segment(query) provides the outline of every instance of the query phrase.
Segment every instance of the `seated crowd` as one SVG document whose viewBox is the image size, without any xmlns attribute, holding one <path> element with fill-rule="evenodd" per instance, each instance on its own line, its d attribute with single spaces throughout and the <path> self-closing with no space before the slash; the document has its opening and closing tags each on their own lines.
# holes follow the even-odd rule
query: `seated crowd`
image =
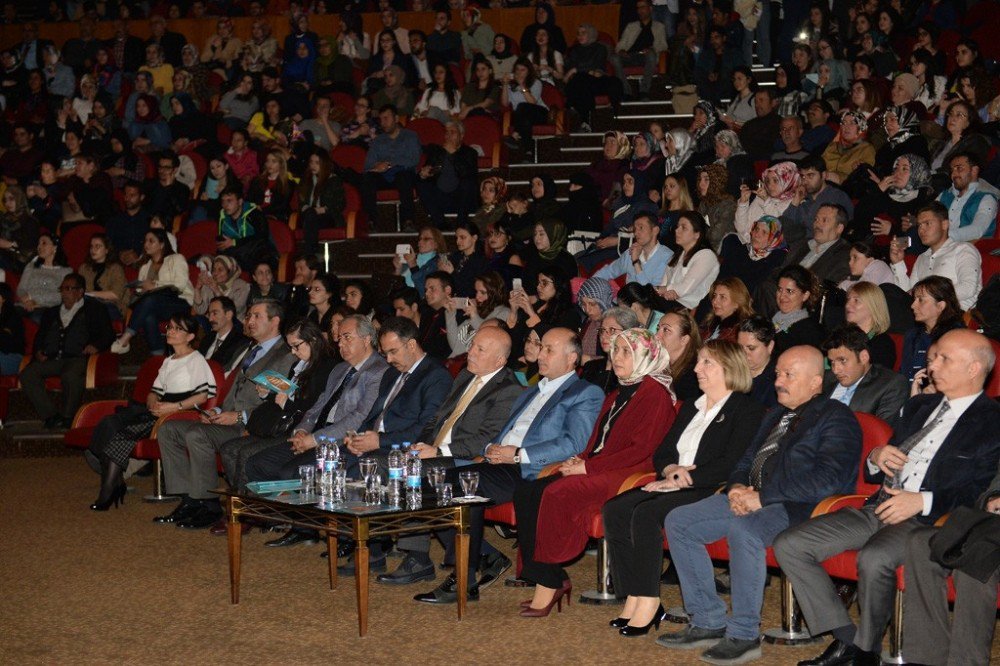
<svg viewBox="0 0 1000 666">
<path fill-rule="evenodd" d="M 585 550 L 592 518 L 603 516 L 614 589 L 626 602 L 611 625 L 624 636 L 646 635 L 664 619 L 659 585 L 679 582 L 689 624 L 657 639 L 667 649 L 700 650 L 708 663 L 733 664 L 760 658 L 761 609 L 770 555 L 790 580 L 810 632 L 835 639 L 810 665 L 875 664 L 893 611 L 897 567 L 905 563 L 907 660 L 929 664 L 989 662 L 1000 571 L 994 558 L 943 561 L 933 542 L 941 519 L 962 508 L 1000 514 L 1000 442 L 995 372 L 1000 295 L 996 266 L 1000 125 L 995 69 L 970 37 L 943 53 L 934 35 L 959 28 L 950 0 L 919 3 L 857 2 L 833 16 L 827 2 L 785 8 L 782 21 L 767 3 L 636 1 L 624 15 L 617 46 L 609 47 L 594 25 L 558 25 L 554 7 L 540 1 L 519 40 L 495 32 L 475 6 L 414 1 L 414 9 L 435 12 L 433 32 L 405 28 L 389 2 L 379 2 L 382 31 L 367 35 L 355 10 L 342 12 L 338 35 L 316 35 L 308 21 L 329 3 L 288 2 L 291 30 L 281 47 L 264 19 L 239 36 L 229 15 L 259 15 L 267 2 L 196 2 L 153 5 L 148 41 L 128 33 L 148 3 L 74 3 L 50 2 L 50 20 L 79 20 L 80 37 L 55 46 L 26 23 L 23 41 L 3 51 L 0 78 L 0 375 L 14 375 L 46 429 L 68 429 L 82 404 L 90 361 L 141 348 L 159 367 L 147 397 L 100 421 L 85 456 L 100 478 L 95 512 L 124 501 L 135 446 L 156 429 L 167 493 L 182 501 L 155 522 L 226 535 L 218 476 L 241 492 L 253 481 L 295 478 L 321 441 L 336 440 L 352 477 L 365 457 L 384 462 L 392 446 L 406 446 L 455 483 L 463 471 L 479 472 L 479 495 L 514 506 L 520 562 L 514 583 L 535 589 L 518 614 L 542 618 L 569 600 L 573 586 L 564 566 Z M 533 128 L 550 121 L 551 90 L 562 91 L 573 122 L 588 133 L 601 95 L 616 108 L 634 94 L 627 68 L 642 68 L 638 97 L 649 97 L 663 54 L 668 84 L 697 90 L 690 121 L 655 120 L 642 132 L 607 131 L 600 158 L 568 178 L 568 195 L 541 166 L 523 191 L 481 166 L 466 126 L 509 118 L 511 162 L 534 153 Z M 325 231 L 387 229 L 379 192 L 398 192 L 397 227 L 411 234 L 386 280 L 343 279 L 316 257 Z M 454 567 L 456 534 L 442 531 L 398 539 L 403 561 L 388 571 L 389 540 L 371 543 L 368 562 L 356 562 L 349 543 L 338 547 L 342 575 L 366 566 L 391 586 L 434 580 L 433 537 Z M 484 538 L 485 509 L 470 507 L 469 570 L 454 571 L 416 602 L 455 603 L 460 575 L 474 600 L 514 564 Z M 859 615 L 848 615 L 822 562 L 846 550 L 857 551 Z M 217 31 L 202 45 L 166 29 L 183 12 L 217 19 Z M 728 540 L 732 612 L 718 592 L 707 544 Z M 855 508 L 816 512 L 825 497 L 855 493 L 860 473 L 880 489 Z M 206 219 L 213 232 L 207 247 L 190 252 L 184 233 Z M 757 84 L 753 45 L 762 62 L 778 61 L 775 86 Z M 892 438 L 863 448 L 868 418 L 886 423 Z M 255 381 L 268 370 L 292 380 L 294 391 L 273 392 Z M 292 529 L 268 547 L 319 542 L 317 533 Z M 441 124 L 439 144 L 406 127 L 418 118 Z M 301 229 L 300 253 L 278 255 L 278 238 Z M 951 573 L 960 605 L 950 629 L 945 589 Z M 364 152 L 354 169 L 336 160 L 342 145 Z M 95 39 L 95 21 L 114 18 L 114 38 Z M 640 471 L 648 481 L 619 495 L 622 483 Z M 661 577 L 666 551 L 674 573 Z"/>
</svg>

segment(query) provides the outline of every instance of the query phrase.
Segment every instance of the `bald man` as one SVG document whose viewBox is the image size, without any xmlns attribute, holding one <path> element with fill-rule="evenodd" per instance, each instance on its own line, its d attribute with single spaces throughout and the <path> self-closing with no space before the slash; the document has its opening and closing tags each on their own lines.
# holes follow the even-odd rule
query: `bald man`
<svg viewBox="0 0 1000 666">
<path fill-rule="evenodd" d="M 725 492 L 673 510 L 664 522 L 690 623 L 685 629 L 661 636 L 657 642 L 664 647 L 687 650 L 705 648 L 701 660 L 716 664 L 741 663 L 760 658 L 760 613 L 766 576 L 765 550 L 781 532 L 808 519 L 816 504 L 828 495 L 853 492 L 861 453 L 862 430 L 850 409 L 841 402 L 822 397 L 824 362 L 819 350 L 809 346 L 794 346 L 783 353 L 777 361 L 775 385 L 779 407 L 770 411 L 730 477 Z M 733 613 L 727 618 L 726 603 L 716 592 L 713 567 L 704 546 L 725 536 L 729 545 Z"/>
<path fill-rule="evenodd" d="M 927 368 L 937 393 L 916 395 L 905 404 L 891 441 L 873 451 L 866 461 L 865 477 L 872 483 L 885 483 L 883 489 L 871 496 L 862 509 L 845 509 L 810 520 L 778 537 L 774 549 L 781 567 L 791 581 L 812 635 L 830 632 L 835 639 L 819 657 L 799 663 L 807 666 L 841 664 L 878 664 L 882 638 L 891 616 L 896 585 L 895 569 L 903 562 L 909 535 L 960 506 L 975 506 L 978 498 L 991 484 L 1000 454 L 1000 434 L 996 426 L 1000 413 L 997 403 L 983 393 L 983 386 L 996 360 L 988 339 L 968 329 L 949 331 L 937 341 L 937 353 Z M 858 592 L 860 623 L 855 627 L 820 562 L 848 549 L 858 550 Z"/>
<path fill-rule="evenodd" d="M 500 432 L 512 405 L 522 389 L 513 372 L 506 365 L 511 349 L 511 339 L 508 333 L 496 327 L 478 329 L 472 340 L 468 352 L 466 368 L 459 373 L 449 394 L 411 448 L 418 452 L 425 465 L 451 467 L 470 464 L 481 455 L 483 448 Z M 379 582 L 390 584 L 406 584 L 435 578 L 434 566 L 429 557 L 430 535 L 415 535 L 399 539 L 398 547 L 408 554 L 394 572 L 377 576 Z"/>
</svg>

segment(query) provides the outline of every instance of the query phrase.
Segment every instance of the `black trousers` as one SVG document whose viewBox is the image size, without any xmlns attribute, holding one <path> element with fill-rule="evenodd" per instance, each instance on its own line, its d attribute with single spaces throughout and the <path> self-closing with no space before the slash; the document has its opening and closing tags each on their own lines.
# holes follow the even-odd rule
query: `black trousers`
<svg viewBox="0 0 1000 666">
<path fill-rule="evenodd" d="M 587 73 L 578 72 L 570 80 L 565 90 L 567 105 L 575 110 L 582 120 L 589 122 L 590 115 L 596 106 L 595 98 L 600 95 L 605 95 L 609 97 L 613 106 L 617 108 L 620 104 L 623 96 L 623 88 L 620 80 L 612 76 L 595 77 Z"/>
<path fill-rule="evenodd" d="M 393 180 L 389 182 L 382 174 L 370 172 L 363 174 L 361 181 L 361 195 L 364 208 L 369 220 L 369 225 L 373 228 L 378 228 L 377 201 L 377 191 L 387 189 L 395 189 L 399 192 L 400 204 L 400 221 L 408 221 L 413 222 L 415 218 L 414 193 L 415 172 L 406 170 L 400 170 L 395 173 Z"/>
<path fill-rule="evenodd" d="M 328 212 L 321 214 L 312 209 L 308 209 L 300 214 L 300 222 L 303 228 L 304 242 L 304 251 L 307 253 L 314 253 L 318 250 L 319 234 L 321 228 L 334 228 L 336 219 L 334 215 Z"/>
<path fill-rule="evenodd" d="M 543 494 L 549 484 L 563 477 L 557 474 L 522 484 L 516 488 L 513 499 L 518 530 L 518 538 L 522 562 L 521 578 L 528 580 L 548 588 L 557 589 L 561 588 L 568 575 L 559 564 L 537 562 L 533 559 L 536 542 L 537 520 Z"/>
<path fill-rule="evenodd" d="M 530 149 L 532 145 L 531 139 L 534 125 L 538 125 L 545 124 L 548 120 L 548 109 L 540 105 L 525 103 L 521 103 L 514 110 L 512 116 L 512 123 L 516 132 L 520 135 L 521 147 L 526 150 Z"/>
<path fill-rule="evenodd" d="M 668 513 L 676 507 L 692 503 L 710 495 L 711 490 L 683 490 L 669 493 L 647 492 L 641 489 L 636 489 L 615 497 L 608 501 L 602 509 L 605 537 L 608 546 L 611 571 L 617 593 L 634 596 L 658 597 L 663 557 L 663 523 Z"/>
<path fill-rule="evenodd" d="M 279 444 L 268 447 L 250 456 L 245 463 L 245 481 L 277 480 L 290 480 L 298 477 L 298 467 L 302 465 L 316 465 L 316 453 L 314 448 L 298 454 L 292 452 L 290 443 L 284 441 Z"/>
<path fill-rule="evenodd" d="M 448 228 L 444 215 L 448 213 L 457 213 L 457 224 L 463 224 L 475 209 L 478 196 L 478 182 L 475 178 L 460 180 L 458 189 L 452 192 L 444 192 L 437 187 L 435 180 L 421 181 L 417 187 L 420 201 L 435 227 L 442 229 Z"/>
</svg>

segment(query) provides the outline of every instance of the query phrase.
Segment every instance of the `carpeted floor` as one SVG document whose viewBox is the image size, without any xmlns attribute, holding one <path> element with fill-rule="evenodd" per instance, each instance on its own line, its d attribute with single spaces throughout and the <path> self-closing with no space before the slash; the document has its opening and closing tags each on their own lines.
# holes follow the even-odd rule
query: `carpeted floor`
<svg viewBox="0 0 1000 666">
<path fill-rule="evenodd" d="M 225 539 L 151 523 L 152 517 L 170 510 L 172 505 L 142 504 L 140 496 L 151 488 L 151 479 L 134 479 L 125 507 L 105 513 L 90 512 L 87 507 L 97 494 L 97 479 L 79 458 L 43 459 L 0 459 L 0 660 L 4 663 L 85 664 L 108 663 L 355 663 L 388 664 L 400 661 L 477 663 L 626 663 L 644 660 L 681 664 L 697 664 L 697 654 L 669 651 L 655 645 L 653 636 L 624 640 L 606 625 L 618 608 L 574 605 L 545 619 L 519 619 L 516 604 L 531 594 L 496 584 L 471 605 L 466 619 L 458 623 L 453 606 L 431 607 L 412 602 L 411 595 L 431 588 L 427 582 L 398 589 L 372 583 L 369 636 L 358 638 L 353 580 L 342 578 L 338 590 L 329 590 L 319 547 L 264 549 L 262 543 L 273 536 L 255 532 L 244 537 L 241 604 L 230 605 Z M 800 648 L 764 647 L 764 664 L 791 664 L 821 652 L 823 645 Z M 570 569 L 577 593 L 593 586 L 595 561 L 586 555 Z M 776 626 L 778 619 L 777 585 L 766 593 L 764 626 Z M 663 590 L 664 605 L 680 604 L 677 587 Z M 509 544 L 490 531 L 488 537 L 512 555 Z M 431 553 L 440 560 L 440 548 Z"/>
</svg>

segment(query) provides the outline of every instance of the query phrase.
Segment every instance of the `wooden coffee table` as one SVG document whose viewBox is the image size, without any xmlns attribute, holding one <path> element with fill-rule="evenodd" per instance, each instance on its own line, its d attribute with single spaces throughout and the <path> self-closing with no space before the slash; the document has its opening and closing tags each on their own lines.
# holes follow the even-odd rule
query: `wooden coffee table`
<svg viewBox="0 0 1000 666">
<path fill-rule="evenodd" d="M 240 521 L 245 518 L 272 523 L 288 524 L 296 528 L 314 530 L 326 535 L 329 566 L 329 586 L 335 590 L 338 582 L 337 563 L 337 537 L 351 538 L 356 544 L 355 559 L 355 582 L 360 636 L 366 636 L 368 625 L 369 570 L 367 563 L 369 555 L 368 543 L 371 539 L 453 528 L 457 531 L 455 548 L 456 572 L 465 574 L 468 566 L 469 524 L 469 504 L 456 503 L 438 507 L 432 498 L 425 494 L 423 508 L 415 510 L 393 509 L 386 505 L 370 506 L 361 501 L 358 492 L 349 490 L 348 501 L 338 505 L 322 507 L 313 503 L 303 503 L 297 492 L 277 495 L 257 495 L 249 492 L 219 491 L 226 509 L 228 520 L 228 548 L 232 604 L 239 603 L 242 533 Z M 457 575 L 457 614 L 460 621 L 466 612 L 467 580 L 465 575 Z"/>
</svg>

